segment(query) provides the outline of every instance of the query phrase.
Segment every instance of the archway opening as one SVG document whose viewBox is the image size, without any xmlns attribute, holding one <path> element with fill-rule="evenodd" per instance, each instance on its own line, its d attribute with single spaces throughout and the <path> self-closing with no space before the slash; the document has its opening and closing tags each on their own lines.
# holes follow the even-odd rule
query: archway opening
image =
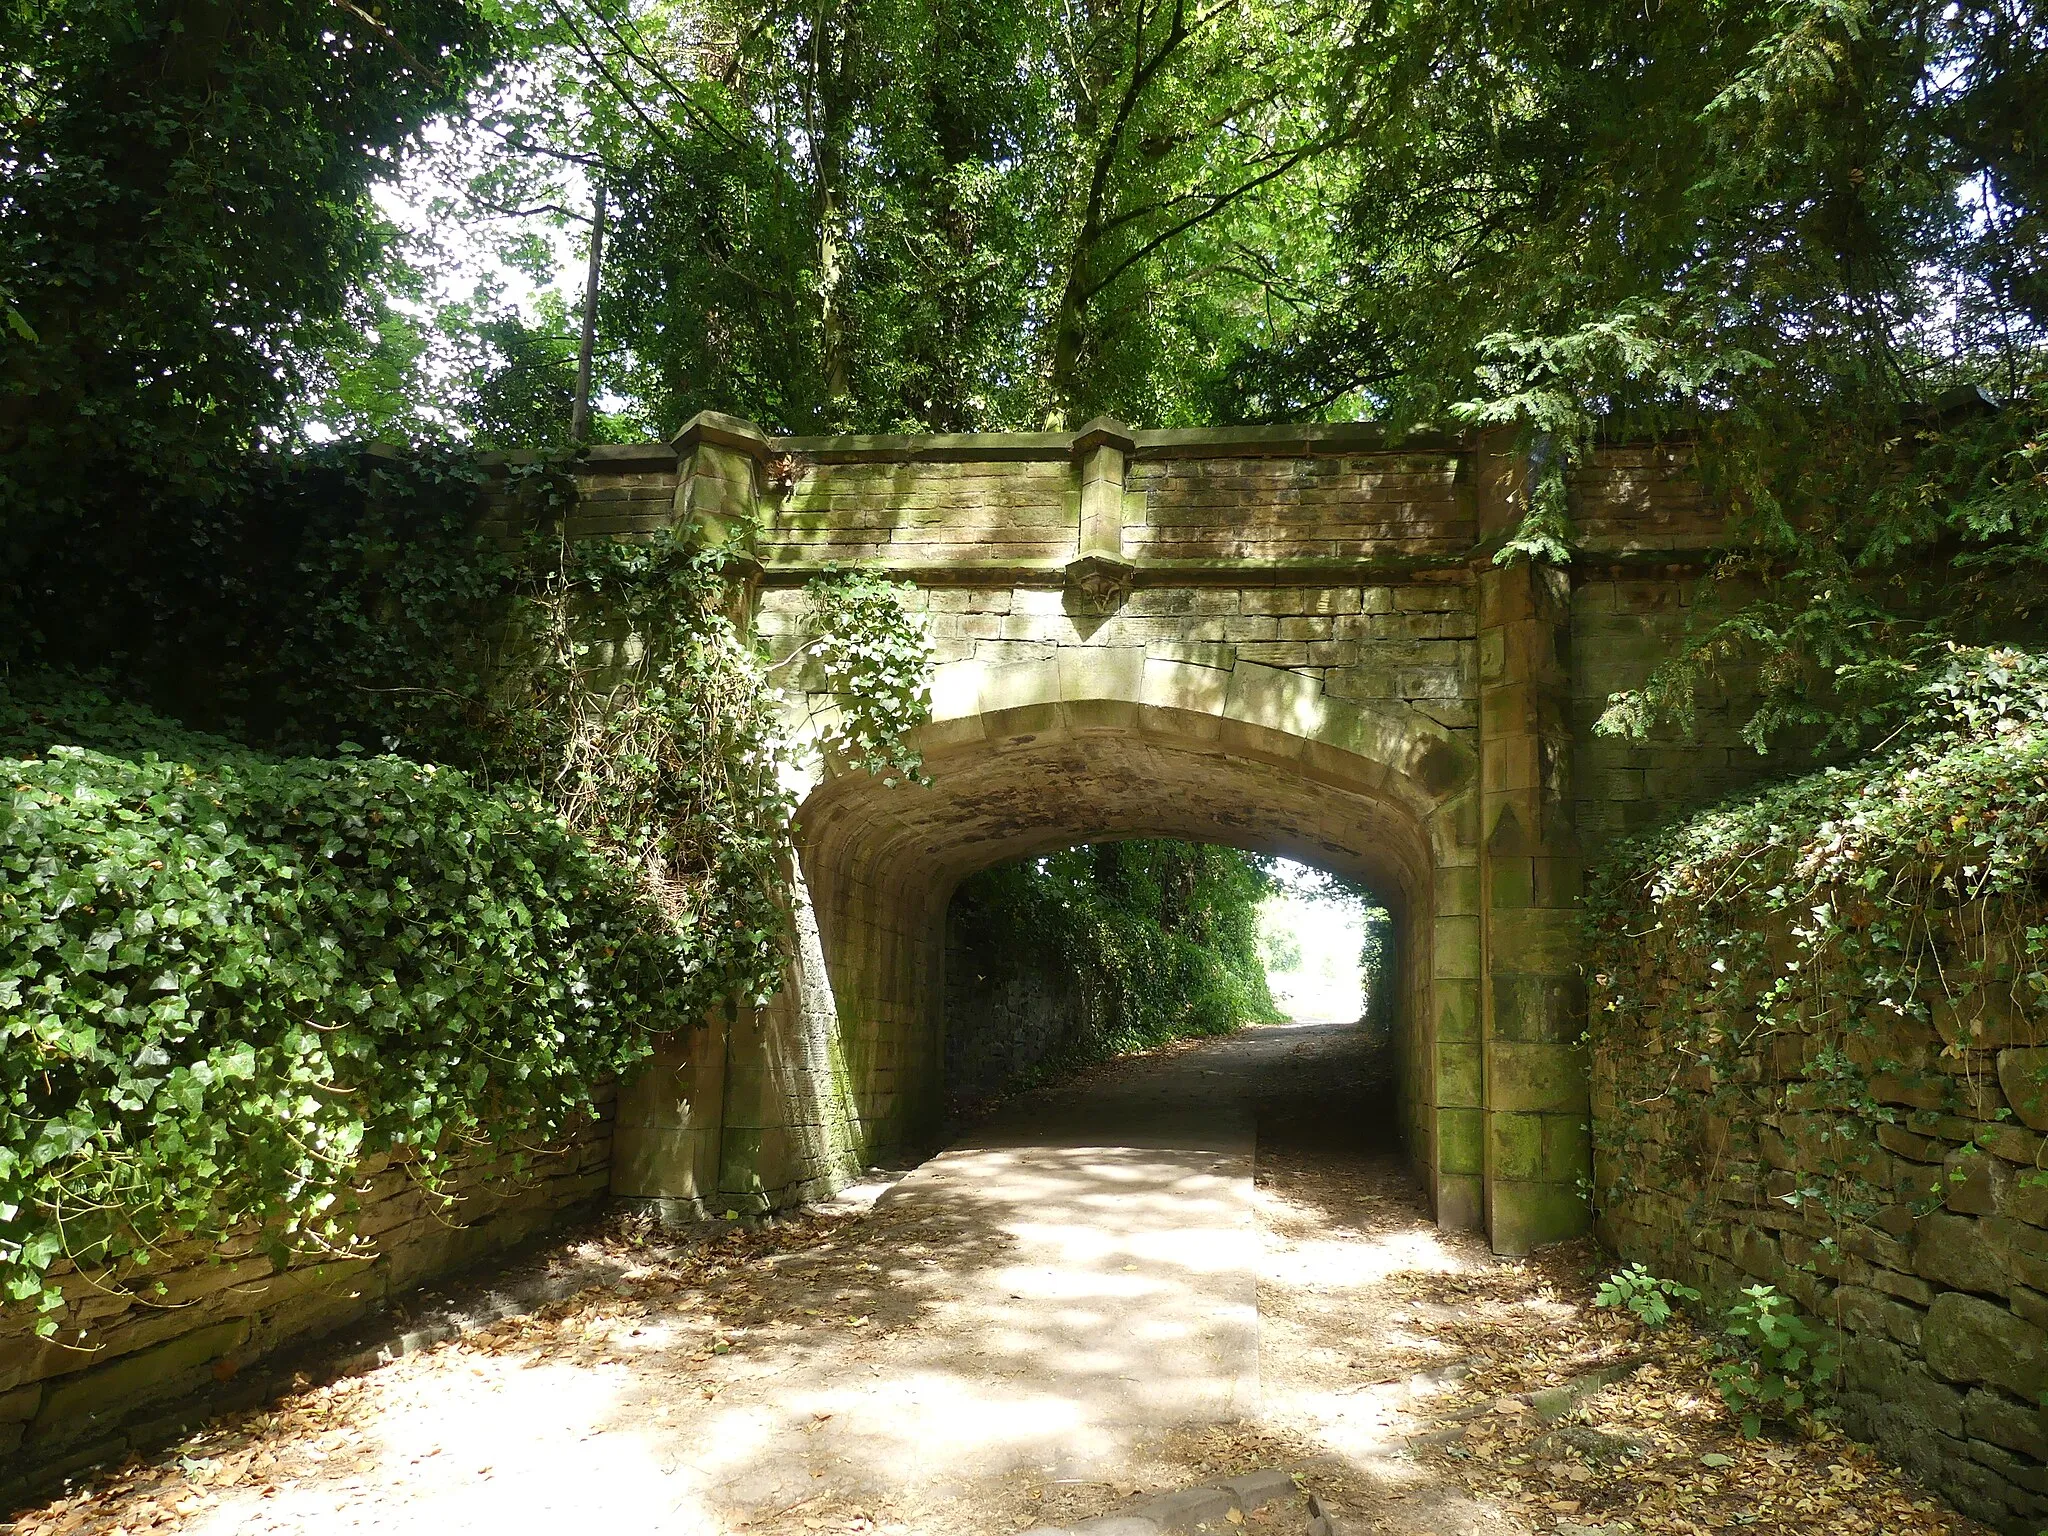
<svg viewBox="0 0 2048 1536">
<path fill-rule="evenodd" d="M 1218 1083 L 1220 1094 L 1255 1098 L 1267 1127 L 1299 1140 L 1303 1127 L 1279 1121 L 1319 1122 L 1361 1147 L 1393 1152 L 1401 1144 L 1393 1054 L 1398 993 L 1389 913 L 1370 888 L 1296 859 L 1174 839 L 1140 838 L 1075 846 L 1000 864 L 963 879 L 948 906 L 945 925 L 944 1135 L 956 1134 L 1020 1094 L 1054 1085 L 1113 1058 L 1251 1030 L 1274 1036 L 1255 1083 Z"/>
<path fill-rule="evenodd" d="M 1366 721 L 1354 734 L 1392 741 L 1384 756 L 1207 710 L 1126 699 L 1064 698 L 942 719 L 920 733 L 931 784 L 890 789 L 859 773 L 826 774 L 799 807 L 803 883 L 817 944 L 813 983 L 790 994 L 804 1020 L 776 1038 L 832 1041 L 833 1060 L 818 1050 L 738 1065 L 728 1075 L 743 1113 L 768 1115 L 774 1095 L 801 1092 L 827 1069 L 838 1086 L 836 1103 L 802 1114 L 791 1134 L 844 1124 L 863 1151 L 933 1149 L 944 1126 L 948 908 L 961 883 L 991 867 L 1079 846 L 1151 838 L 1224 846 L 1312 865 L 1372 893 L 1386 914 L 1386 1110 L 1373 1121 L 1387 1142 L 1399 1145 L 1445 1220 L 1470 1221 L 1469 1201 L 1446 1210 L 1440 1192 L 1434 1018 L 1442 980 L 1431 959 L 1441 921 L 1437 870 L 1458 836 L 1443 788 L 1400 767 L 1443 751 L 1434 738 L 1410 739 Z"/>
</svg>

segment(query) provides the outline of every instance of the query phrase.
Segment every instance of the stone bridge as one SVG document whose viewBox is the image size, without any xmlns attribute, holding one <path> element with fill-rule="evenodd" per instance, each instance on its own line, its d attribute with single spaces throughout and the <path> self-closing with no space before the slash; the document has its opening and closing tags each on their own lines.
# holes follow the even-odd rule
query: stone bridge
<svg viewBox="0 0 2048 1536">
<path fill-rule="evenodd" d="M 926 1138 L 940 1110 L 946 907 L 959 880 L 993 863 L 1086 841 L 1166 835 L 1288 855 L 1361 881 L 1380 894 L 1395 920 L 1402 1133 L 1441 1224 L 1484 1229 L 1497 1250 L 1514 1253 L 1583 1228 L 1590 1145 L 1574 914 L 1583 857 L 1603 840 L 1735 787 L 1757 762 L 1710 705 L 1700 739 L 1639 745 L 1592 734 L 1608 694 L 1636 682 L 1675 639 L 1720 521 L 1688 473 L 1684 445 L 1603 447 L 1570 484 L 1579 550 L 1567 573 L 1492 558 L 1520 516 L 1531 468 L 1498 436 L 1392 436 L 1369 424 L 1142 432 L 1102 419 L 1076 433 L 771 439 L 743 421 L 705 414 L 670 444 L 598 447 L 579 466 L 578 531 L 624 537 L 678 524 L 748 556 L 760 632 L 787 650 L 808 581 L 835 565 L 868 567 L 913 584 L 937 651 L 933 721 L 918 733 L 932 785 L 893 788 L 811 757 L 800 788 L 797 936 L 788 985 L 767 1010 L 676 1035 L 621 1096 L 613 1192 L 697 1209 L 764 1208 L 823 1192 L 880 1155 Z M 791 705 L 813 740 L 830 696 L 797 693 Z"/>
</svg>

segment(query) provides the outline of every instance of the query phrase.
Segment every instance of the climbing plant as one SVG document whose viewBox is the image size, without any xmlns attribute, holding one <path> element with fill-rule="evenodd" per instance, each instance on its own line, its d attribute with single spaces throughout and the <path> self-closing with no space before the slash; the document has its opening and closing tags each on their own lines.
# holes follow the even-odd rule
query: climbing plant
<svg viewBox="0 0 2048 1536">
<path fill-rule="evenodd" d="M 1878 1226 L 1941 1204 L 1948 1180 L 1940 1165 L 1895 1164 L 1878 1145 L 1883 1129 L 1934 1130 L 1952 1140 L 1991 1135 L 1988 1049 L 2034 1042 L 2048 998 L 2048 917 L 2041 894 L 2048 867 L 2048 660 L 2030 652 L 1954 649 L 1917 691 L 1914 715 L 1896 742 L 1853 768 L 1832 768 L 1734 801 L 1616 850 L 1595 873 L 1588 896 L 1591 1041 L 1596 1065 L 1596 1137 L 1610 1180 L 1596 1195 L 1609 1210 L 1626 1213 L 1640 1196 L 1664 1203 L 1683 1230 L 1726 1226 L 1713 1216 L 1729 1204 L 1797 1211 L 1815 1263 L 1829 1264 L 1879 1236 Z"/>
<path fill-rule="evenodd" d="M 488 1139 L 517 1152 L 544 1142 L 591 1105 L 595 1085 L 645 1054 L 651 1031 L 687 1025 L 704 1002 L 705 967 L 685 928 L 652 920 L 642 886 L 530 793 L 488 794 L 461 772 L 386 756 L 276 759 L 164 729 L 151 739 L 180 755 L 106 753 L 34 740 L 96 730 L 96 718 L 44 703 L 10 707 L 0 806 L 0 1289 L 51 1311 L 66 1300 L 56 1263 L 122 1264 L 92 1283 L 148 1291 L 150 1259 L 168 1237 L 212 1239 L 252 1223 L 275 1255 L 347 1250 L 356 1165 L 367 1155 L 401 1150 L 430 1187 L 452 1161 Z"/>
<path fill-rule="evenodd" d="M 362 1155 L 401 1148 L 427 1183 L 478 1140 L 524 1146 L 552 1135 L 661 1031 L 694 1025 L 717 1007 L 766 1002 L 782 977 L 790 801 L 777 695 L 726 556 L 675 534 L 628 542 L 570 537 L 571 486 L 552 463 L 496 468 L 443 452 L 404 457 L 346 453 L 274 470 L 260 496 L 211 509 L 184 558 L 136 569 L 135 613 L 109 616 L 95 682 L 15 660 L 0 678 L 0 769 L 13 797 L 0 825 L 0 1282 L 14 1298 L 62 1302 L 50 1266 L 124 1261 L 94 1283 L 133 1284 L 166 1234 L 205 1237 L 253 1222 L 280 1253 L 347 1244 L 351 1171 Z M 917 773 L 899 733 L 921 720 L 929 651 L 894 588 L 869 576 L 833 575 L 813 584 L 808 611 L 841 717 L 877 773 Z M 211 698 L 219 734 L 185 728 L 130 701 L 133 694 Z M 68 578 L 94 568 L 81 550 Z"/>
</svg>

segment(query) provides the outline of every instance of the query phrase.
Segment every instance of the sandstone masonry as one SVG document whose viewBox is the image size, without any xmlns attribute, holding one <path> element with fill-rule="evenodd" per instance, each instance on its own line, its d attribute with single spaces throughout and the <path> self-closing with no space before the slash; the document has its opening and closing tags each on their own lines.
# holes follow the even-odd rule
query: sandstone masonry
<svg viewBox="0 0 2048 1536">
<path fill-rule="evenodd" d="M 1364 881 L 1393 911 L 1404 1123 L 1415 1166 L 1445 1224 L 1482 1228 L 1506 1252 L 1581 1230 L 1590 1162 L 1574 908 L 1586 848 L 1736 784 L 1762 767 L 1708 703 L 1709 742 L 1621 746 L 1590 731 L 1609 693 L 1639 681 L 1679 637 L 1721 525 L 1676 446 L 1602 448 L 1571 486 L 1583 554 L 1566 573 L 1493 563 L 1525 504 L 1531 470 L 1500 437 L 1391 436 L 1369 425 L 1142 432 L 1102 419 L 1075 433 L 772 440 L 745 422 L 705 414 L 668 445 L 601 447 L 579 466 L 578 532 L 630 537 L 672 528 L 734 552 L 738 600 L 783 655 L 798 645 L 806 581 L 853 564 L 909 582 L 938 656 L 933 722 L 919 733 L 933 786 L 891 790 L 812 753 L 800 781 L 797 935 L 787 987 L 769 1008 L 674 1040 L 622 1096 L 616 1193 L 682 1209 L 773 1206 L 828 1188 L 877 1155 L 918 1144 L 937 1117 L 944 1056 L 944 911 L 960 878 L 1002 860 L 1106 836 L 1170 835 L 1292 854 Z M 788 709 L 799 736 L 815 739 L 835 707 L 798 668 Z"/>
</svg>

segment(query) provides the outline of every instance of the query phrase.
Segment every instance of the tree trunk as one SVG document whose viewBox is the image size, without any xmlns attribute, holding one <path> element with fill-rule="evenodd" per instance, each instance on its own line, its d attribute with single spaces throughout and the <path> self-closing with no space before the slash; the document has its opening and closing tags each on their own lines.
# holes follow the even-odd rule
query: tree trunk
<svg viewBox="0 0 2048 1536">
<path fill-rule="evenodd" d="M 854 50 L 847 5 L 820 6 L 812 38 L 813 97 L 816 104 L 812 125 L 819 269 L 820 361 L 825 391 L 826 425 L 843 428 L 850 420 L 851 404 L 842 294 L 845 249 L 841 182 Z"/>
<path fill-rule="evenodd" d="M 572 443 L 587 442 L 590 426 L 592 381 L 598 298 L 606 214 L 606 188 L 601 178 L 596 185 L 575 388 L 569 434 Z"/>
</svg>

